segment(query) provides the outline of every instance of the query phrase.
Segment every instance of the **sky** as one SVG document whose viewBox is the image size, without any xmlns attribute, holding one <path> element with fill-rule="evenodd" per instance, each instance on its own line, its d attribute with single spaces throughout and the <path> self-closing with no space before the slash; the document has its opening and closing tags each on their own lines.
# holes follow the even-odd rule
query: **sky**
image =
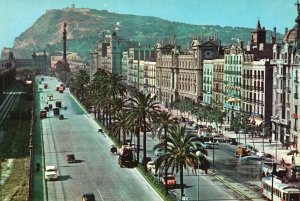
<svg viewBox="0 0 300 201">
<path fill-rule="evenodd" d="M 201 25 L 214 25 L 240 27 L 255 28 L 259 18 L 262 26 L 269 30 L 273 30 L 273 26 L 277 28 L 277 32 L 284 33 L 287 26 L 290 29 L 294 27 L 297 14 L 295 4 L 297 0 L 0 0 L 0 51 L 5 47 L 12 47 L 15 38 L 25 31 L 41 16 L 45 13 L 47 9 L 60 9 L 69 7 L 73 4 L 78 8 L 91 8 L 99 10 L 105 10 L 122 14 L 129 14 L 158 17 L 172 21 Z"/>
</svg>

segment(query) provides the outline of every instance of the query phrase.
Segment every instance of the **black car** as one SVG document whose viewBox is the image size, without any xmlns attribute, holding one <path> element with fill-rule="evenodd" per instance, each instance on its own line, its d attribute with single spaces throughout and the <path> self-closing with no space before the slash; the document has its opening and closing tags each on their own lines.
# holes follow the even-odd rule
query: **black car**
<svg viewBox="0 0 300 201">
<path fill-rule="evenodd" d="M 66 160 L 68 163 L 72 163 L 76 162 L 76 160 L 74 154 L 70 154 L 66 155 Z"/>
<path fill-rule="evenodd" d="M 82 197 L 82 201 L 95 201 L 95 197 L 93 193 L 89 192 L 88 193 L 84 193 Z"/>
</svg>

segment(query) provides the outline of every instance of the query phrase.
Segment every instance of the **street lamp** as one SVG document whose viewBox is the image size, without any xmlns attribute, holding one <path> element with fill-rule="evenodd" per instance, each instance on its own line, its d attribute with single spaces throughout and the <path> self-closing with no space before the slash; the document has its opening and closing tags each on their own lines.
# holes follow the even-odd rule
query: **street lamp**
<svg viewBox="0 0 300 201">
<path fill-rule="evenodd" d="M 199 173 L 200 165 L 199 167 L 200 162 L 199 157 L 203 154 L 199 151 L 197 151 L 196 154 L 198 162 L 197 178 L 197 201 L 201 200 L 200 199 L 199 192 Z"/>
</svg>

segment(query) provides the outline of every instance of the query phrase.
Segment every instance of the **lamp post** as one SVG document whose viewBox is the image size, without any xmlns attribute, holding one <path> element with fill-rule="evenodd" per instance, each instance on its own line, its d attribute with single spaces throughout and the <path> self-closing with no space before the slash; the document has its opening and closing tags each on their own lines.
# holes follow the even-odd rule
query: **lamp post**
<svg viewBox="0 0 300 201">
<path fill-rule="evenodd" d="M 214 173 L 215 159 L 214 161 L 215 153 L 215 144 L 214 135 L 213 137 L 213 173 Z"/>
<path fill-rule="evenodd" d="M 200 165 L 199 167 L 200 162 L 199 157 L 200 157 L 202 153 L 199 151 L 196 152 L 198 163 L 197 178 L 197 201 L 201 200 L 200 199 L 199 190 L 199 171 Z"/>
</svg>

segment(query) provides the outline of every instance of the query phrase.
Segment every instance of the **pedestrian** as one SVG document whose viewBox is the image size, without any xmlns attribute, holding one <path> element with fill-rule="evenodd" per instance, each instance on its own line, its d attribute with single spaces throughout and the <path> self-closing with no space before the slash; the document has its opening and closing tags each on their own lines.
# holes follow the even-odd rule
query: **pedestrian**
<svg viewBox="0 0 300 201">
<path fill-rule="evenodd" d="M 270 146 L 272 142 L 272 139 L 270 137 L 269 140 Z"/>
<path fill-rule="evenodd" d="M 292 164 L 295 164 L 295 159 L 293 154 L 292 157 Z"/>
</svg>

